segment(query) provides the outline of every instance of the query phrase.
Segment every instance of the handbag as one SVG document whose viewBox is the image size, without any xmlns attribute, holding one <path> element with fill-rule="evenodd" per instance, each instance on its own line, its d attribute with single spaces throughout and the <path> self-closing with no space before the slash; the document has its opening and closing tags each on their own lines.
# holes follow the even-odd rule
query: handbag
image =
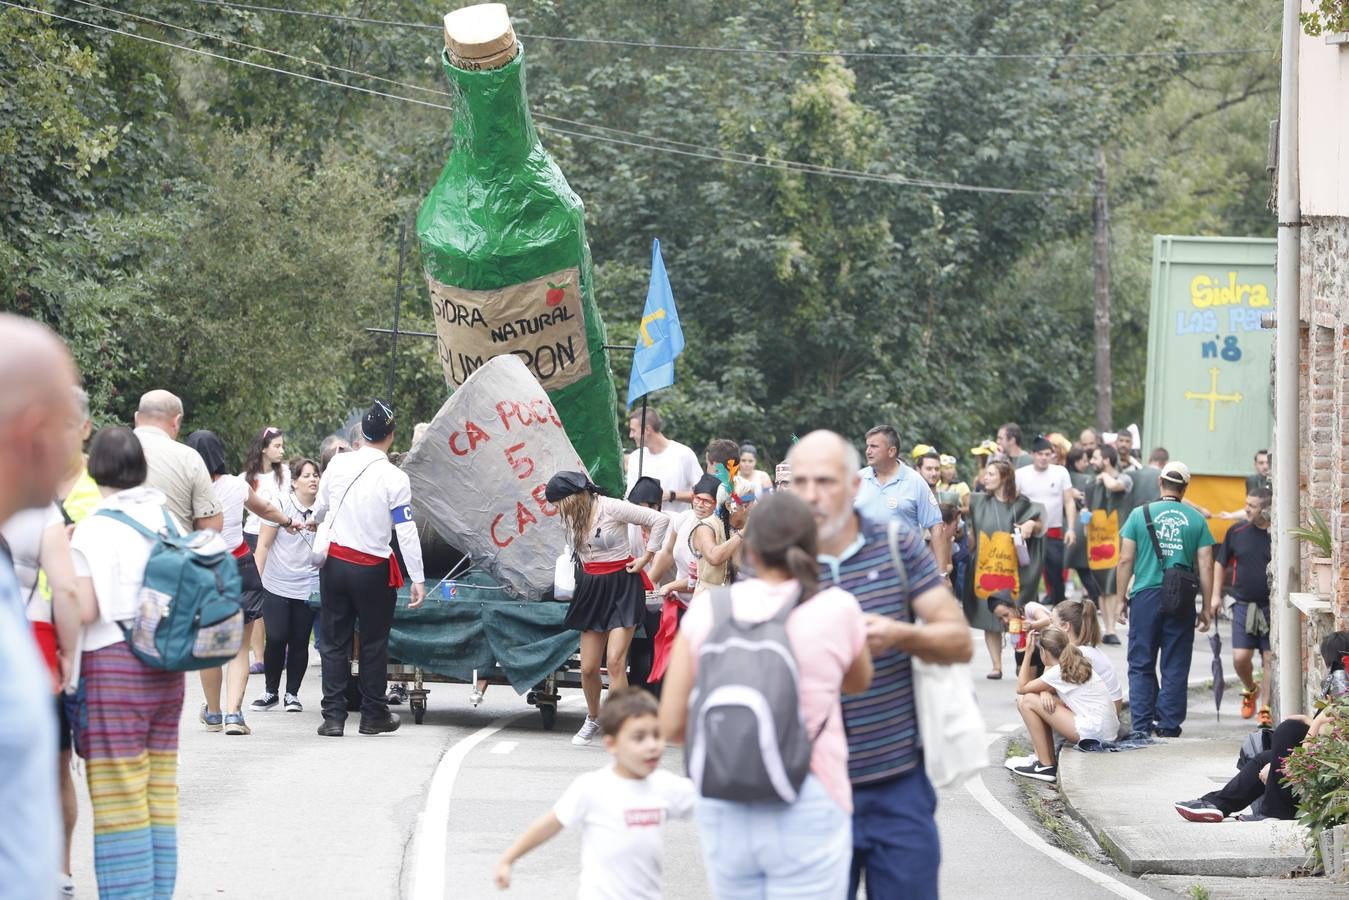
<svg viewBox="0 0 1349 900">
<path fill-rule="evenodd" d="M 939 664 L 927 662 L 911 654 L 914 699 L 926 773 L 933 786 L 939 788 L 962 782 L 976 775 L 989 764 L 987 735 L 984 721 L 980 712 L 968 663 Z M 898 546 L 898 522 L 891 520 L 888 531 L 889 547 L 902 592 L 909 593 L 909 579 Z"/>
<path fill-rule="evenodd" d="M 554 599 L 560 601 L 568 601 L 573 598 L 576 585 L 576 567 L 570 548 L 563 550 L 555 562 L 554 579 Z"/>
<path fill-rule="evenodd" d="M 347 487 L 337 505 L 325 516 L 323 521 L 318 524 L 311 548 L 310 562 L 316 567 L 321 567 L 326 562 L 332 538 L 332 529 L 331 525 L 352 487 L 367 470 L 381 459 L 377 458 L 366 464 Z"/>
<path fill-rule="evenodd" d="M 1193 626 L 1197 615 L 1195 602 L 1201 587 L 1199 577 L 1192 567 L 1180 562 L 1163 568 L 1160 608 L 1163 615 L 1186 620 Z M 1150 503 L 1144 506 L 1144 519 L 1159 566 L 1165 566 L 1165 560 L 1150 512 Z"/>
</svg>

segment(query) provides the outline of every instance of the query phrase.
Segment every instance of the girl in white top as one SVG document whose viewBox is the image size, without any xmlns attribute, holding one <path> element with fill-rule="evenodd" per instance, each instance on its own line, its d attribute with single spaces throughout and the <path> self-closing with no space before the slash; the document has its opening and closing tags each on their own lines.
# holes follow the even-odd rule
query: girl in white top
<svg viewBox="0 0 1349 900">
<path fill-rule="evenodd" d="M 111 876 L 117 881 L 100 887 L 126 896 L 149 897 L 171 892 L 177 867 L 176 850 L 178 740 L 184 690 L 184 674 L 150 667 L 133 654 L 118 623 L 133 619 L 153 541 L 128 525 L 96 511 L 118 510 L 153 531 L 184 531 L 163 508 L 164 494 L 142 486 L 148 470 L 140 442 L 129 428 L 103 428 L 90 444 L 88 470 L 104 497 L 97 510 L 78 524 L 71 543 L 79 609 L 84 624 L 77 731 L 86 766 L 93 811 L 95 873 L 101 881 Z"/>
<path fill-rule="evenodd" d="M 753 444 L 745 443 L 740 446 L 739 470 L 737 476 L 737 491 L 743 493 L 752 493 L 761 498 L 772 492 L 773 488 L 772 480 L 766 472 L 757 469 L 757 449 Z"/>
<path fill-rule="evenodd" d="M 1102 632 L 1096 606 L 1088 599 L 1062 601 L 1053 608 L 1052 615 L 1054 626 L 1063 630 L 1092 665 L 1093 672 L 1100 676 L 1115 706 L 1116 716 L 1120 713 L 1123 703 L 1123 691 L 1113 664 L 1099 647 L 1102 637 Z"/>
<path fill-rule="evenodd" d="M 256 558 L 263 588 L 263 614 L 266 633 L 264 656 L 265 692 L 250 705 L 255 710 L 273 710 L 281 701 L 279 693 L 282 668 L 287 673 L 284 707 L 287 712 L 303 712 L 298 693 L 309 662 L 308 644 L 316 612 L 308 605 L 309 598 L 319 590 L 319 568 L 312 563 L 313 536 L 306 530 L 293 534 L 268 522 L 260 532 Z M 296 458 L 290 465 L 292 492 L 281 500 L 282 509 L 290 516 L 308 522 L 312 517 L 320 480 L 318 463 L 306 458 Z"/>
<path fill-rule="evenodd" d="M 627 686 L 627 657 L 634 631 L 644 612 L 646 591 L 652 587 L 642 572 L 664 545 L 670 520 L 661 512 L 600 495 L 599 490 L 583 472 L 565 471 L 552 476 L 545 489 L 545 498 L 558 508 L 572 551 L 583 566 L 564 622 L 581 633 L 580 649 L 582 684 L 589 715 L 572 742 L 580 745 L 589 744 L 597 734 L 601 687 L 600 660 L 607 660 L 610 687 Z M 635 560 L 631 554 L 628 524 L 650 528 L 646 551 Z"/>
<path fill-rule="evenodd" d="M 1035 758 L 1024 765 L 1011 768 L 1014 773 L 1052 783 L 1058 777 L 1054 753 L 1054 737 L 1056 733 L 1075 744 L 1088 739 L 1103 742 L 1115 739 L 1119 725 L 1113 702 L 1101 677 L 1092 670 L 1092 666 L 1063 630 L 1051 627 L 1039 633 L 1030 632 L 1028 651 L 1038 644 L 1041 656 L 1047 668 L 1039 679 L 1032 676 L 1029 651 L 1019 671 L 1017 706 L 1033 741 Z"/>
<path fill-rule="evenodd" d="M 268 426 L 255 436 L 245 459 L 245 469 L 239 476 L 265 500 L 279 501 L 288 496 L 291 489 L 291 472 L 285 462 L 284 434 L 280 428 Z M 250 514 L 244 524 L 243 530 L 250 547 L 255 549 L 263 521 L 255 514 Z"/>
</svg>

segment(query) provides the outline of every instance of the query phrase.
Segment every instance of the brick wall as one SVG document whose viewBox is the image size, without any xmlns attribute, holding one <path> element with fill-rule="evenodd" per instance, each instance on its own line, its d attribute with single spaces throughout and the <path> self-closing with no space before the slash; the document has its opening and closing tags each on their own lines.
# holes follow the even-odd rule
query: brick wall
<svg viewBox="0 0 1349 900">
<path fill-rule="evenodd" d="M 1299 443 L 1301 478 L 1299 504 L 1301 521 L 1309 521 L 1313 508 L 1323 514 L 1331 527 L 1334 571 L 1333 616 L 1319 616 L 1303 628 L 1308 687 L 1320 682 L 1319 642 L 1332 629 L 1349 629 L 1349 526 L 1349 217 L 1308 217 L 1301 236 L 1300 276 L 1301 280 L 1299 395 L 1300 426 Z M 1315 589 L 1309 548 L 1300 544 L 1302 587 L 1309 592 Z M 1291 525 L 1275 522 L 1275 528 L 1285 528 Z"/>
</svg>

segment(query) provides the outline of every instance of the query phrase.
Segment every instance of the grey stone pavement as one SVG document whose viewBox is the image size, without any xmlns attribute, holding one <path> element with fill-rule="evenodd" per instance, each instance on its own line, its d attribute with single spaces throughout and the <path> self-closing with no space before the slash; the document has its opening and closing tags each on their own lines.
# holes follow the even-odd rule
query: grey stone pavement
<svg viewBox="0 0 1349 900">
<path fill-rule="evenodd" d="M 403 728 L 390 735 L 360 736 L 353 715 L 344 739 L 318 738 L 319 668 L 311 665 L 302 690 L 305 713 L 248 713 L 253 735 L 236 737 L 205 732 L 197 721 L 201 693 L 196 675 L 189 674 L 181 732 L 178 898 L 412 897 L 416 872 L 444 871 L 444 897 L 465 900 L 502 896 L 490 882 L 497 858 L 514 837 L 549 806 L 576 775 L 607 764 L 601 747 L 573 747 L 568 740 L 581 720 L 578 691 L 566 691 L 555 733 L 542 731 L 538 715 L 508 688 L 492 687 L 480 709 L 469 708 L 467 686 L 432 684 L 424 725 L 416 726 L 405 713 Z M 991 767 L 970 784 L 941 791 L 938 816 L 943 851 L 942 896 L 979 899 L 1011 888 L 1066 897 L 1171 897 L 1189 885 L 1164 885 L 1122 875 L 1089 841 L 1049 785 L 1027 785 L 1001 767 L 1007 739 L 1021 728 L 1013 703 L 1014 680 L 986 681 L 987 656 L 976 632 L 975 682 L 989 732 Z M 532 898 L 574 896 L 579 869 L 579 836 L 565 833 L 517 863 L 511 897 Z M 707 897 L 696 831 L 692 823 L 672 823 L 667 830 L 666 895 L 675 900 Z M 95 897 L 90 816 L 84 784 L 77 780 L 82 813 L 75 837 L 74 865 L 78 896 Z M 460 763 L 443 809 L 425 808 L 436 767 L 445 754 Z M 1044 843 L 1045 818 L 1080 847 L 1072 858 Z M 425 846 L 413 836 L 437 819 L 445 825 L 441 846 Z M 1208 672 L 1207 645 L 1197 645 L 1194 673 Z M 1140 783 L 1147 803 L 1167 806 L 1174 796 L 1154 796 Z M 262 692 L 262 677 L 251 677 L 246 704 Z M 666 766 L 680 770 L 679 750 L 669 749 Z M 1106 648 L 1122 670 L 1123 648 Z M 478 732 L 494 723 L 503 727 L 486 737 Z M 1196 703 L 1191 718 L 1213 713 Z M 1028 811 L 1027 797 L 1040 806 L 1040 817 Z M 1229 694 L 1227 713 L 1235 719 L 1235 701 Z M 1003 669 L 1013 671 L 1009 651 Z"/>
</svg>

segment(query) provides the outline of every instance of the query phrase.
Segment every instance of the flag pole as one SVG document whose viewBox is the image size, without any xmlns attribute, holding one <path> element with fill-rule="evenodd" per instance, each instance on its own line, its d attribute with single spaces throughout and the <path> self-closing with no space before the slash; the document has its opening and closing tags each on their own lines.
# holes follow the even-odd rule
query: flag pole
<svg viewBox="0 0 1349 900">
<path fill-rule="evenodd" d="M 647 398 L 645 394 L 642 399 L 642 403 L 638 444 L 638 478 L 642 478 L 642 471 L 644 463 L 644 456 L 645 434 L 647 411 Z"/>
</svg>

